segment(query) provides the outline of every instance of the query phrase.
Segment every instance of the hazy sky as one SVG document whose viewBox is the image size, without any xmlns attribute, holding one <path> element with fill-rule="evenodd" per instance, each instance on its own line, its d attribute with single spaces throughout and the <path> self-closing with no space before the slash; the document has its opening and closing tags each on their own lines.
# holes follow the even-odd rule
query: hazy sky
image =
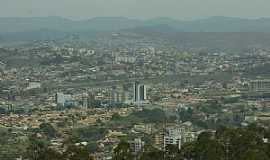
<svg viewBox="0 0 270 160">
<path fill-rule="evenodd" d="M 0 0 L 0 17 L 19 17 L 56 16 L 68 17 L 75 19 L 85 19 L 95 17 L 102 17 L 119 16 L 143 19 L 157 17 L 170 17 L 180 19 L 194 19 L 215 16 L 220 16 L 243 17 L 247 18 L 270 17 L 270 0 Z"/>
</svg>

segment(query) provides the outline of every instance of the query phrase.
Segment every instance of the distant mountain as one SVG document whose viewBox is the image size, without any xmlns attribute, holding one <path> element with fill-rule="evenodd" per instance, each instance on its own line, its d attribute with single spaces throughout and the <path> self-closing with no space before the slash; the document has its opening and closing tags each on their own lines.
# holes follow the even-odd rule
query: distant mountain
<svg viewBox="0 0 270 160">
<path fill-rule="evenodd" d="M 59 17 L 42 17 L 38 18 L 0 18 L 0 33 L 20 32 L 24 32 L 42 30 L 46 29 L 47 30 L 52 30 L 66 32 L 74 32 L 95 31 L 112 31 L 140 26 L 142 22 L 138 20 L 134 20 L 126 18 L 118 17 L 109 17 L 95 18 L 88 20 L 75 21 Z"/>
<path fill-rule="evenodd" d="M 212 18 L 198 20 L 194 21 L 186 22 L 183 28 L 184 29 L 190 32 L 196 32 L 200 31 L 205 32 L 270 32 L 270 18 L 252 19 L 233 18 L 227 17 L 210 17 Z"/>
<path fill-rule="evenodd" d="M 123 29 L 131 28 L 144 25 L 143 24 L 143 21 L 132 19 L 121 17 L 97 17 L 99 18 L 95 18 L 85 21 L 81 21 L 81 24 L 85 25 L 85 30 L 89 30 L 104 31 L 115 31 Z"/>
<path fill-rule="evenodd" d="M 137 27 L 137 28 L 122 30 L 124 32 L 131 34 L 135 34 L 140 37 L 150 37 L 153 39 L 163 39 L 169 41 L 173 44 L 180 49 L 188 50 L 192 48 L 201 48 L 213 50 L 233 51 L 246 51 L 250 49 L 259 48 L 269 48 L 270 44 L 270 32 L 182 32 L 171 27 L 167 25 L 158 25 L 160 26 Z"/>
<path fill-rule="evenodd" d="M 128 33 L 127 35 L 134 35 L 152 38 L 165 39 L 170 41 L 180 48 L 188 49 L 191 48 L 198 48 L 221 49 L 225 50 L 230 49 L 237 51 L 255 47 L 266 47 L 270 46 L 270 18 L 252 19 L 248 19 L 224 17 L 213 17 L 204 19 L 189 21 L 182 21 L 164 17 L 147 20 L 139 20 L 120 17 L 114 17 L 94 18 L 87 20 L 80 20 L 76 21 L 59 17 L 37 17 L 35 18 L 0 18 L 0 44 L 38 40 L 63 40 L 68 38 L 66 37 L 76 37 L 78 36 L 83 39 L 95 38 L 102 35 L 111 36 L 111 32 Z"/>
<path fill-rule="evenodd" d="M 233 18 L 227 17 L 213 17 L 205 19 L 196 20 L 190 21 L 182 21 L 169 18 L 158 18 L 147 20 L 140 20 L 132 19 L 121 17 L 110 17 L 94 18 L 87 20 L 80 20 L 76 21 L 59 17 L 38 17 L 34 18 L 0 18 L 0 33 L 20 32 L 31 31 L 36 31 L 45 29 L 58 31 L 65 32 L 74 32 L 97 31 L 115 31 L 124 29 L 128 29 L 140 27 L 159 26 L 166 25 L 176 30 L 183 32 L 270 32 L 270 18 L 252 19 Z"/>
<path fill-rule="evenodd" d="M 36 17 L 32 18 L 0 18 L 0 33 L 20 32 L 25 32 L 43 30 L 43 29 L 52 30 L 56 30 L 63 31 L 67 29 L 65 28 L 73 28 L 75 23 L 76 22 L 71 21 L 71 20 L 58 17 L 41 17 L 43 18 Z"/>
<path fill-rule="evenodd" d="M 62 39 L 65 37 L 69 36 L 71 34 L 64 32 L 59 31 L 44 29 L 39 29 L 41 30 L 30 31 L 16 32 L 2 33 L 2 35 L 0 37 L 0 43 L 1 41 L 6 42 L 18 41 L 22 41 L 45 40 L 55 40 Z"/>
</svg>

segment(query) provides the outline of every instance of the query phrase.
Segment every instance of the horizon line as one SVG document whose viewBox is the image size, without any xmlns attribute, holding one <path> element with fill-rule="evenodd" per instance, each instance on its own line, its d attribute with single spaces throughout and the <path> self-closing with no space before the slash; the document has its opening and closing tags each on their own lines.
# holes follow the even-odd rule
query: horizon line
<svg viewBox="0 0 270 160">
<path fill-rule="evenodd" d="M 120 18 L 134 20 L 139 20 L 144 21 L 158 19 L 163 19 L 161 18 L 174 20 L 181 21 L 192 21 L 201 20 L 205 20 L 213 18 L 231 18 L 247 20 L 257 20 L 266 19 L 270 19 L 270 17 L 253 17 L 255 18 L 249 17 L 251 18 L 247 17 L 231 16 L 213 16 L 197 18 L 193 18 L 189 19 L 185 18 L 186 19 L 180 19 L 172 17 L 166 16 L 159 16 L 151 18 L 137 18 L 125 16 L 100 16 L 85 18 L 76 18 L 61 16 L 0 16 L 0 18 L 18 18 L 22 19 L 33 18 L 49 18 L 51 17 L 64 19 L 74 21 L 83 21 L 90 20 L 98 18 Z"/>
</svg>

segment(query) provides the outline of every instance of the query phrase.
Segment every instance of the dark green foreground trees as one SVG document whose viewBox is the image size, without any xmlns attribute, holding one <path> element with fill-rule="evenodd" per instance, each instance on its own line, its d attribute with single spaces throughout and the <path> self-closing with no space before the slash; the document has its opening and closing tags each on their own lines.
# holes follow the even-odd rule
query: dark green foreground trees
<svg viewBox="0 0 270 160">
<path fill-rule="evenodd" d="M 41 140 L 31 137 L 29 140 L 29 144 L 27 150 L 27 151 L 24 156 L 24 158 L 31 160 L 91 160 L 93 159 L 90 155 L 88 151 L 84 146 L 80 146 L 70 145 L 66 148 L 65 152 L 61 153 L 54 150 L 48 147 L 46 143 Z"/>
<path fill-rule="evenodd" d="M 270 130 L 265 128 L 254 125 L 243 128 L 234 128 L 220 127 L 214 132 L 210 131 L 201 133 L 198 137 L 196 141 L 184 144 L 180 151 L 175 145 L 167 146 L 166 151 L 159 150 L 148 144 L 145 145 L 143 149 L 138 155 L 134 156 L 131 152 L 130 145 L 126 142 L 121 142 L 114 150 L 113 160 L 134 160 L 132 159 L 141 160 L 270 160 L 270 144 L 268 141 L 270 138 Z M 77 146 L 70 144 L 66 146 L 63 154 L 52 149 L 45 143 L 35 138 L 30 138 L 25 158 L 32 160 L 90 160 L 89 150 L 82 146 Z"/>
<path fill-rule="evenodd" d="M 161 160 L 165 159 L 172 160 L 270 160 L 270 143 L 268 143 L 267 139 L 270 139 L 270 130 L 254 125 L 244 128 L 231 128 L 221 127 L 215 132 L 205 132 L 201 133 L 196 141 L 190 143 L 184 144 L 180 151 L 174 146 L 168 146 L 167 150 L 166 152 L 158 150 L 150 146 L 146 146 L 142 152 L 135 158 L 142 160 Z M 119 150 L 115 150 L 116 160 L 124 160 L 125 158 L 119 156 Z M 128 151 L 127 146 L 120 146 Z"/>
</svg>

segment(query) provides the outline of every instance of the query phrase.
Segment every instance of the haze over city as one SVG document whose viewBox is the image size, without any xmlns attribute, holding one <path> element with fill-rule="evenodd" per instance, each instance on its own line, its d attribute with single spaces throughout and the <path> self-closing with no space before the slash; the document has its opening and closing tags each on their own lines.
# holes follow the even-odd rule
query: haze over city
<svg viewBox="0 0 270 160">
<path fill-rule="evenodd" d="M 270 5 L 270 0 L 196 0 L 0 0 L 0 17 L 38 17 L 57 16 L 75 19 L 87 19 L 95 17 L 125 17 L 142 19 L 146 19 L 158 17 L 168 17 L 183 20 L 197 19 L 215 16 L 237 17 L 248 18 L 270 17 L 269 7 Z"/>
<path fill-rule="evenodd" d="M 270 160 L 270 6 L 270 0 L 0 0 L 0 160 Z"/>
</svg>

